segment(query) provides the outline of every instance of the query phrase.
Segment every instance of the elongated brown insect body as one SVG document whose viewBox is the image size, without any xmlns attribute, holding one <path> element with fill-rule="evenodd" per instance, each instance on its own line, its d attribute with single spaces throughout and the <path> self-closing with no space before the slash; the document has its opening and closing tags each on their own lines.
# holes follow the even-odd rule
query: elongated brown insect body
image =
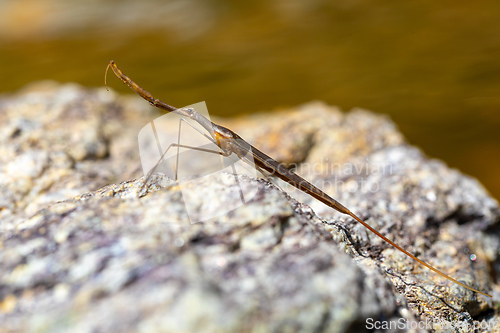
<svg viewBox="0 0 500 333">
<path fill-rule="evenodd" d="M 492 296 L 468 286 L 461 282 L 449 276 L 425 262 L 416 257 L 384 236 L 353 213 L 347 208 L 314 185 L 290 170 L 285 166 L 249 144 L 238 135 L 232 131 L 222 126 L 215 124 L 192 108 L 182 108 L 178 109 L 155 98 L 148 92 L 133 81 L 120 70 L 112 60 L 106 68 L 105 81 L 105 85 L 107 72 L 110 68 L 119 79 L 152 105 L 161 109 L 167 112 L 174 112 L 193 120 L 198 123 L 209 133 L 212 138 L 211 140 L 221 149 L 221 154 L 227 156 L 234 154 L 243 159 L 248 159 L 248 156 L 252 156 L 254 164 L 260 168 L 275 175 L 284 181 L 315 198 L 330 207 L 353 218 L 376 235 L 392 246 L 419 263 L 445 278 L 465 288 L 485 296 L 492 297 Z"/>
</svg>

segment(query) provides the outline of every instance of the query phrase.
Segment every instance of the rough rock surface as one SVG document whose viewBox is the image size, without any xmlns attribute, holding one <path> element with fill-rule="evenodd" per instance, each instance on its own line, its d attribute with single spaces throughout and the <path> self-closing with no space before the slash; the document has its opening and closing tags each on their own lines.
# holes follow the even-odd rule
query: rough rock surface
<svg viewBox="0 0 500 333">
<path fill-rule="evenodd" d="M 141 99 L 120 97 L 104 90 L 89 90 L 73 85 L 42 84 L 0 99 L 0 332 L 362 332 L 368 323 L 407 323 L 406 329 L 424 320 L 454 324 L 452 331 L 434 326 L 439 331 L 469 332 L 467 325 L 483 321 L 498 324 L 492 331 L 499 332 L 500 214 L 498 205 L 475 179 L 463 175 L 407 144 L 390 120 L 359 109 L 346 113 L 317 102 L 279 113 L 257 115 L 223 122 L 257 147 L 288 165 L 336 198 L 398 244 L 457 279 L 493 295 L 491 300 L 451 283 L 408 258 L 350 219 L 280 182 L 271 179 L 291 196 L 266 180 L 238 176 L 239 186 L 257 189 L 257 194 L 249 203 L 229 213 L 201 223 L 189 223 L 178 183 L 164 177 L 153 176 L 144 190 L 136 141 L 138 129 L 157 116 Z M 201 202 L 206 195 L 218 198 L 210 203 L 212 209 L 222 209 L 235 197 L 225 173 L 197 179 L 193 185 Z M 422 324 L 415 331 L 428 331 Z"/>
</svg>

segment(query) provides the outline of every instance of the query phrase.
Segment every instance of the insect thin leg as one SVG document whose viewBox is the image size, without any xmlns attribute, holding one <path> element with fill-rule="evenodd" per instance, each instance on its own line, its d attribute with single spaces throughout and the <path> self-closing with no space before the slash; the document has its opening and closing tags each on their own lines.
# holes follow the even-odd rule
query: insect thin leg
<svg viewBox="0 0 500 333">
<path fill-rule="evenodd" d="M 186 145 L 179 145 L 175 143 L 171 143 L 167 148 L 163 154 L 155 165 L 148 173 L 141 189 L 140 193 L 142 193 L 152 175 L 154 174 L 157 168 L 163 160 L 166 154 L 170 148 L 174 147 L 178 147 L 187 149 L 200 151 L 202 152 L 215 154 L 222 155 L 223 153 L 219 151 L 212 150 L 203 148 L 190 146 Z"/>
<path fill-rule="evenodd" d="M 181 127 L 183 122 L 185 123 L 195 130 L 203 136 L 208 140 L 215 145 L 217 145 L 215 141 L 209 136 L 198 128 L 192 124 L 187 120 L 185 118 L 181 117 L 179 123 L 178 133 L 177 138 L 177 144 L 178 144 L 177 148 L 177 152 L 175 170 L 175 179 L 177 182 L 178 178 L 178 170 L 179 160 L 180 136 L 182 128 Z M 223 156 L 227 156 L 227 154 L 222 154 L 224 153 L 220 152 L 221 157 Z M 214 149 L 213 152 L 217 152 Z"/>
<path fill-rule="evenodd" d="M 174 168 L 175 170 L 175 181 L 179 180 L 178 179 L 178 175 L 179 157 L 179 152 L 180 146 L 179 148 L 180 140 L 181 128 L 182 122 L 184 119 L 185 118 L 181 118 L 179 122 L 177 140 L 177 146 L 176 163 Z M 186 122 L 189 124 L 187 121 Z"/>
<path fill-rule="evenodd" d="M 234 164 L 235 163 L 231 164 L 231 165 L 233 172 L 233 173 L 235 180 L 238 185 L 239 192 L 241 201 L 243 203 L 245 203 L 245 201 L 243 193 L 241 187 L 241 185 L 238 179 L 236 170 Z"/>
<path fill-rule="evenodd" d="M 203 148 L 184 145 L 180 144 L 180 133 L 182 129 L 182 123 L 185 123 L 195 130 L 212 143 L 216 146 L 216 143 L 211 137 L 204 133 L 198 128 L 192 124 L 187 120 L 185 118 L 181 117 L 179 121 L 179 124 L 177 140 L 177 144 L 170 144 L 164 152 L 161 151 L 161 145 L 158 138 L 156 129 L 154 126 L 154 122 L 152 122 L 153 129 L 155 134 L 155 139 L 160 150 L 161 157 L 152 169 L 148 173 L 141 189 L 140 193 L 142 193 L 152 175 L 153 175 L 159 165 L 163 160 L 168 150 L 172 147 L 177 147 L 176 162 L 174 166 L 175 174 L 175 181 L 179 180 L 178 179 L 179 159 L 179 148 L 183 148 L 195 150 L 222 155 L 223 156 L 229 156 L 221 151 L 211 150 Z"/>
<path fill-rule="evenodd" d="M 154 121 L 151 121 L 150 123 L 152 128 L 155 139 L 157 146 L 159 154 L 162 155 L 163 149 L 162 151 L 161 145 L 156 128 Z"/>
</svg>

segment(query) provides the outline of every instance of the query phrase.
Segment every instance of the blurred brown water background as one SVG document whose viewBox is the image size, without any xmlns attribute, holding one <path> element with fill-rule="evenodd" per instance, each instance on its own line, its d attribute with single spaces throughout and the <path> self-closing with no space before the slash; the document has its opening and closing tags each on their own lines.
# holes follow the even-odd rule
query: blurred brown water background
<svg viewBox="0 0 500 333">
<path fill-rule="evenodd" d="M 0 93 L 12 92 L 34 81 L 50 79 L 62 82 L 76 82 L 89 87 L 103 86 L 104 69 L 111 58 L 129 75 L 160 99 L 175 106 L 182 106 L 205 100 L 212 115 L 230 116 L 293 106 L 313 100 L 321 100 L 346 110 L 359 107 L 390 115 L 410 142 L 420 147 L 429 155 L 446 161 L 449 165 L 478 178 L 496 198 L 500 198 L 500 56 L 500 1 L 408 1 L 390 0 L 379 2 L 352 0 L 201 1 L 136 1 L 0 0 Z M 123 93 L 131 92 L 112 77 L 109 86 Z"/>
</svg>

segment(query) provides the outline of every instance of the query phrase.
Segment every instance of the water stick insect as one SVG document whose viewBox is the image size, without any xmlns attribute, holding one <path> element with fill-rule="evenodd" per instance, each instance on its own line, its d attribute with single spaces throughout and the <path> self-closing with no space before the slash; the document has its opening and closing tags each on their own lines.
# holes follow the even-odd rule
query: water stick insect
<svg viewBox="0 0 500 333">
<path fill-rule="evenodd" d="M 248 143 L 238 135 L 229 129 L 214 123 L 192 108 L 176 108 L 154 97 L 124 74 L 112 60 L 106 68 L 106 73 L 111 68 L 114 73 L 123 83 L 127 85 L 140 96 L 154 106 L 166 112 L 173 112 L 194 121 L 203 127 L 210 135 L 204 134 L 205 137 L 213 142 L 220 150 L 219 154 L 223 156 L 229 156 L 233 154 L 243 160 L 248 159 L 248 155 L 252 157 L 252 163 L 259 168 L 276 176 L 296 188 L 318 200 L 339 212 L 348 215 L 386 242 L 417 262 L 445 278 L 465 288 L 485 296 L 492 297 L 492 296 L 471 287 L 451 277 L 416 257 L 383 235 L 360 218 L 339 202 L 305 179 L 301 177 L 283 165 L 254 147 Z"/>
</svg>

